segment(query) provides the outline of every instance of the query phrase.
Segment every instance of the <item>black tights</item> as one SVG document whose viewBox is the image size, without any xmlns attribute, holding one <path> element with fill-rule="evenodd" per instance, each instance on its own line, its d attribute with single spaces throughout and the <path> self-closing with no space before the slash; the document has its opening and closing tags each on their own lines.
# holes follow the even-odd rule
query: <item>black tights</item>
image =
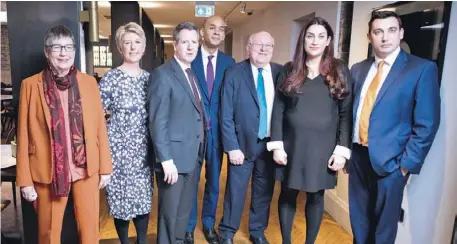
<svg viewBox="0 0 457 244">
<path fill-rule="evenodd" d="M 320 228 L 324 210 L 324 190 L 312 193 L 307 191 L 306 206 L 305 204 L 306 227 L 306 240 L 305 244 L 314 244 L 315 241 Z M 283 240 L 283 244 L 291 244 L 291 234 L 296 208 L 296 201 L 299 191 L 299 190 L 292 189 L 282 185 L 279 200 L 278 207 L 280 223 L 281 232 Z"/>
<path fill-rule="evenodd" d="M 137 244 L 146 244 L 147 242 L 146 238 L 147 234 L 148 225 L 149 219 L 149 212 L 148 214 L 136 216 L 133 220 L 137 234 Z M 114 218 L 114 222 L 121 244 L 129 244 L 128 233 L 130 221 L 119 219 Z"/>
</svg>

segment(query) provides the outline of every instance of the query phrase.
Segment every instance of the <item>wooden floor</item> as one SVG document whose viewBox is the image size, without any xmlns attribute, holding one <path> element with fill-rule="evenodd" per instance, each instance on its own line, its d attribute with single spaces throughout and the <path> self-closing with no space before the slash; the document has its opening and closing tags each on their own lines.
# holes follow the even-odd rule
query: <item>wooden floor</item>
<svg viewBox="0 0 457 244">
<path fill-rule="evenodd" d="M 341 227 L 326 213 L 317 239 L 316 244 L 352 244 L 352 236 Z M 18 204 L 15 208 L 12 203 L 1 213 L 1 228 L 3 233 L 10 234 L 22 235 L 22 217 L 20 199 Z M 273 200 L 271 206 L 269 227 L 266 232 L 266 236 L 272 244 L 281 244 L 281 237 L 278 217 L 277 206 L 280 186 L 277 182 L 275 189 Z M 102 203 L 100 223 L 101 229 L 101 239 L 100 244 L 116 244 L 120 243 L 117 237 L 112 218 L 107 215 L 106 201 L 103 197 Z M 304 213 L 305 194 L 301 193 L 298 199 L 297 210 L 293 230 L 293 243 L 304 243 L 306 223 Z M 249 243 L 248 220 L 250 197 L 250 191 L 248 190 L 241 226 L 234 239 L 235 243 L 240 244 Z M 148 243 L 152 244 L 156 243 L 156 227 L 157 205 L 157 194 L 154 194 L 153 205 L 153 209 L 150 220 L 148 232 Z M 222 210 L 223 194 L 225 190 L 226 174 L 226 163 L 221 173 L 221 185 L 216 223 L 218 224 L 222 215 Z M 5 199 L 12 200 L 12 190 L 10 183 L 3 183 L 1 187 L 1 199 Z M 200 221 L 195 232 L 196 243 L 206 243 L 201 228 Z M 203 170 L 199 188 L 199 214 L 201 211 L 202 198 L 205 180 Z M 131 243 L 135 242 L 135 231 L 132 223 L 130 226 Z M 19 188 L 16 195 L 19 197 Z"/>
<path fill-rule="evenodd" d="M 340 226 L 326 213 L 317 239 L 315 244 L 352 244 L 352 236 L 348 233 Z M 275 189 L 270 211 L 270 217 L 269 226 L 265 234 L 270 243 L 275 244 L 280 244 L 282 240 L 280 231 L 277 204 L 280 191 L 280 184 L 276 183 Z M 304 243 L 306 236 L 305 232 L 306 226 L 306 221 L 304 215 L 305 194 L 301 193 L 298 198 L 297 210 L 292 233 L 293 239 L 293 243 Z M 101 239 L 100 244 L 115 244 L 120 243 L 117 239 L 117 235 L 114 226 L 113 219 L 107 215 L 106 204 L 106 200 L 101 208 L 102 215 L 101 220 Z M 244 212 L 240 228 L 233 241 L 238 244 L 246 244 L 250 243 L 249 238 L 248 223 L 250 196 L 250 186 L 248 190 Z M 148 243 L 156 243 L 157 203 L 157 194 L 154 192 L 153 204 L 153 208 L 149 224 L 148 233 Z M 222 170 L 220 181 L 220 190 L 216 222 L 218 224 L 222 215 L 222 211 L 223 195 L 225 191 L 226 173 L 226 162 L 224 158 L 224 166 Z M 203 169 L 199 186 L 199 196 L 198 200 L 199 214 L 201 210 L 205 179 Z M 195 239 L 196 243 L 206 243 L 201 227 L 200 218 L 195 233 Z M 133 223 L 131 223 L 129 233 L 133 238 L 135 234 Z M 132 239 L 131 243 L 134 243 L 135 238 Z"/>
</svg>

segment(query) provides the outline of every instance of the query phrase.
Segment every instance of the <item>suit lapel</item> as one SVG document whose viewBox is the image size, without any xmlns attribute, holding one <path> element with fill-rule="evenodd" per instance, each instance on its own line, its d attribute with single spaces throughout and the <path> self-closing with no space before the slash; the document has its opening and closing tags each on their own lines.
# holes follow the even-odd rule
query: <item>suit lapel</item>
<svg viewBox="0 0 457 244">
<path fill-rule="evenodd" d="M 278 78 L 280 74 L 280 67 L 276 65 L 270 64 L 272 72 L 273 80 L 275 89 L 277 88 L 278 82 L 279 84 Z"/>
<path fill-rule="evenodd" d="M 193 63 L 194 67 L 195 67 L 194 71 L 198 80 L 200 84 L 200 87 L 205 97 L 209 100 L 208 90 L 206 82 L 206 79 L 204 71 L 204 66 L 202 52 L 200 47 L 196 58 Z"/>
<path fill-rule="evenodd" d="M 198 112 L 198 108 L 195 99 L 195 97 L 192 91 L 187 78 L 183 71 L 175 59 L 173 58 L 170 63 L 171 67 L 173 71 L 174 75 L 179 82 L 183 88 L 186 94 L 188 95 L 194 106 L 197 110 Z"/>
<path fill-rule="evenodd" d="M 385 94 L 389 88 L 394 82 L 395 80 L 401 72 L 406 64 L 407 59 L 406 54 L 402 51 L 401 50 L 393 65 L 383 84 L 376 98 L 375 105 L 374 103 L 373 108 L 376 106 Z"/>
<path fill-rule="evenodd" d="M 88 130 L 87 126 L 91 123 L 88 121 L 90 113 L 88 113 L 89 108 L 92 106 L 90 100 L 90 96 L 86 97 L 86 93 L 84 91 L 91 89 L 89 88 L 85 88 L 87 83 L 82 80 L 81 73 L 77 71 L 77 77 L 78 87 L 80 95 L 81 107 L 83 123 L 84 131 L 82 132 L 87 132 L 91 130 Z M 87 115 L 89 116 L 84 116 Z"/>
<path fill-rule="evenodd" d="M 374 61 L 374 57 L 367 60 L 361 65 L 361 69 L 358 75 L 356 85 L 354 88 L 355 98 L 353 109 L 353 119 L 355 123 L 355 121 L 357 114 L 357 110 L 359 106 L 361 91 L 369 71 Z"/>
<path fill-rule="evenodd" d="M 50 130 L 51 126 L 51 117 L 49 109 L 44 92 L 43 83 L 43 73 L 42 71 L 39 75 L 38 80 L 39 81 L 37 84 L 40 96 L 40 98 L 41 102 L 45 117 L 46 122 L 49 130 Z"/>
<path fill-rule="evenodd" d="M 247 60 L 244 65 L 245 78 L 244 80 L 246 83 L 250 92 L 254 99 L 257 105 L 258 106 L 259 106 L 257 94 L 257 90 L 256 89 L 250 62 L 251 61 Z"/>
</svg>

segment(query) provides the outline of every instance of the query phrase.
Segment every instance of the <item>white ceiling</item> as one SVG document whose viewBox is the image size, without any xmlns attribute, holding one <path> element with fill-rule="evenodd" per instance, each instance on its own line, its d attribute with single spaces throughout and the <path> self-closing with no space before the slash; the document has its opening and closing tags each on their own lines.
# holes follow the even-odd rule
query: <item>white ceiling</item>
<svg viewBox="0 0 457 244">
<path fill-rule="evenodd" d="M 159 30 L 160 36 L 167 35 L 170 37 L 163 37 L 165 41 L 172 40 L 171 35 L 175 26 L 184 21 L 189 21 L 194 23 L 201 27 L 205 18 L 195 17 L 195 1 L 139 1 L 140 5 L 145 11 L 153 23 Z M 229 29 L 246 21 L 250 18 L 261 12 L 276 2 L 256 1 L 241 2 L 239 1 L 215 1 L 215 14 L 223 17 L 227 19 Z M 105 1 L 100 1 L 98 5 L 99 9 L 99 23 L 100 35 L 107 37 L 110 35 L 111 29 L 110 10 L 109 3 Z M 254 13 L 250 16 L 240 13 L 240 8 L 246 3 L 246 12 L 251 9 Z M 108 19 L 104 17 L 108 15 Z"/>
</svg>

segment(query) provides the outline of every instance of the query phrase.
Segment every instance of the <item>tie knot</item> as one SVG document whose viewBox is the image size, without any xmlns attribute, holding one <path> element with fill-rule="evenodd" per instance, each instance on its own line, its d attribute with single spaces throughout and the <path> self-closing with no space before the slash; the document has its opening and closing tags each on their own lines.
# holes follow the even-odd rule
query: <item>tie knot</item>
<svg viewBox="0 0 457 244">
<path fill-rule="evenodd" d="M 378 69 L 382 68 L 385 63 L 384 59 L 383 61 L 382 59 L 378 64 Z"/>
<path fill-rule="evenodd" d="M 190 68 L 186 68 L 185 72 L 190 76 L 192 75 L 192 72 Z"/>
<path fill-rule="evenodd" d="M 208 56 L 208 60 L 211 61 L 214 56 L 213 55 L 209 55 L 211 56 Z"/>
<path fill-rule="evenodd" d="M 258 68 L 258 72 L 261 73 L 262 73 L 263 69 L 264 68 Z"/>
</svg>

